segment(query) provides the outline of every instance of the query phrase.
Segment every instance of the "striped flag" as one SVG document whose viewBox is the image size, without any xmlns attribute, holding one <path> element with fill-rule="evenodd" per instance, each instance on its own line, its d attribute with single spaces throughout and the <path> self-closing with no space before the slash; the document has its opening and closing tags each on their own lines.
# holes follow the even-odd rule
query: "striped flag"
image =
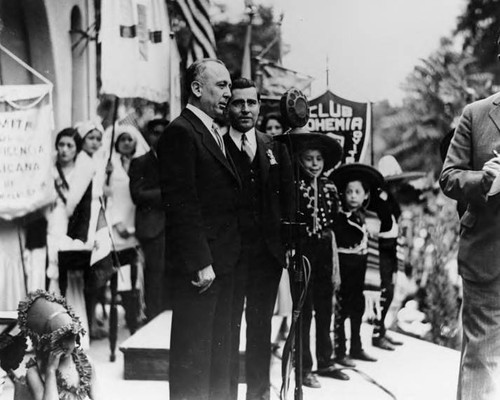
<svg viewBox="0 0 500 400">
<path fill-rule="evenodd" d="M 193 61 L 206 57 L 211 58 L 216 58 L 215 48 L 216 48 L 214 32 L 209 19 L 209 0 L 176 0 L 179 6 L 193 37 L 188 56 L 188 64 Z"/>
<path fill-rule="evenodd" d="M 104 286 L 113 273 L 112 244 L 110 232 L 105 216 L 104 209 L 101 204 L 97 222 L 96 233 L 94 239 L 94 245 L 91 252 L 90 264 L 93 280 L 93 286 L 97 288 Z"/>
</svg>

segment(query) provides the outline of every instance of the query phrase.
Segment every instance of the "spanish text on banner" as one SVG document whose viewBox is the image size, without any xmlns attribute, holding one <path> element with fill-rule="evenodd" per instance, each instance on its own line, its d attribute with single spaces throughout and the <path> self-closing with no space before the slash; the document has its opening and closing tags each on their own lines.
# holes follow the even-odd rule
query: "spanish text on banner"
<svg viewBox="0 0 500 400">
<path fill-rule="evenodd" d="M 25 85 L 21 86 L 0 86 L 0 132 L 0 218 L 10 220 L 36 210 L 51 203 L 55 196 L 52 173 L 53 157 L 52 118 L 52 106 L 50 100 L 51 85 Z"/>
</svg>

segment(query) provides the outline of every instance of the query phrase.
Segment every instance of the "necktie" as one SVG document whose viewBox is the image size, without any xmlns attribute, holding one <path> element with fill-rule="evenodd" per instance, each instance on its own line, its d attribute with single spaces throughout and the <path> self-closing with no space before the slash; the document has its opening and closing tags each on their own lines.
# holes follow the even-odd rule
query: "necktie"
<svg viewBox="0 0 500 400">
<path fill-rule="evenodd" d="M 226 155 L 224 143 L 222 137 L 218 128 L 216 124 L 213 124 L 212 126 L 212 130 L 214 134 L 214 137 L 223 154 Z"/>
<path fill-rule="evenodd" d="M 250 162 L 252 162 L 254 158 L 254 154 L 250 146 L 248 139 L 245 134 L 242 134 L 241 141 L 241 151 L 244 152 L 245 152 L 248 157 Z"/>
</svg>

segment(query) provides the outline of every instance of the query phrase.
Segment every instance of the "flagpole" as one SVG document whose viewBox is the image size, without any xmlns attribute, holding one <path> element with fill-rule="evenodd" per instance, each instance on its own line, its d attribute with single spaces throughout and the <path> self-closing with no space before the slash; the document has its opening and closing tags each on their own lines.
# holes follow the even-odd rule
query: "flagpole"
<svg viewBox="0 0 500 400">
<path fill-rule="evenodd" d="M 241 71 L 241 77 L 249 79 L 253 78 L 252 77 L 251 62 L 251 46 L 252 24 L 255 12 L 253 1 L 249 0 L 245 2 L 248 16 L 248 22 L 246 30 L 244 49 Z"/>
<path fill-rule="evenodd" d="M 281 26 L 282 28 L 282 22 L 284 17 L 284 13 L 283 11 L 280 15 L 280 18 L 277 23 L 278 33 L 278 58 L 279 64 L 281 67 L 282 63 L 282 31 Z"/>
<path fill-rule="evenodd" d="M 326 87 L 328 91 L 330 89 L 329 80 L 329 57 L 327 53 L 326 58 Z"/>
</svg>

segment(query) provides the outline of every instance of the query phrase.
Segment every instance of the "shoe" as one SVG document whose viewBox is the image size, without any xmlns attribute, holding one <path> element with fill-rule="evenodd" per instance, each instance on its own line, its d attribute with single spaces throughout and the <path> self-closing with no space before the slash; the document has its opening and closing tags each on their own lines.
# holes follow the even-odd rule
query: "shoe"
<svg viewBox="0 0 500 400">
<path fill-rule="evenodd" d="M 384 337 L 379 337 L 377 338 L 372 338 L 372 345 L 375 347 L 381 348 L 381 349 L 390 351 L 394 351 L 395 349 L 395 347 Z"/>
<path fill-rule="evenodd" d="M 356 366 L 355 362 L 351 361 L 353 360 L 347 356 L 343 356 L 343 357 L 336 358 L 335 357 L 334 362 L 341 365 L 345 367 L 352 368 L 356 367 Z"/>
<path fill-rule="evenodd" d="M 378 360 L 368 354 L 363 350 L 359 350 L 359 351 L 352 352 L 350 353 L 350 357 L 354 359 L 359 360 L 371 362 L 374 362 Z"/>
<path fill-rule="evenodd" d="M 349 380 L 350 378 L 347 374 L 343 373 L 340 369 L 332 366 L 332 367 L 316 371 L 317 375 L 345 381 Z"/>
<path fill-rule="evenodd" d="M 303 379 L 303 386 L 309 387 L 312 388 L 321 388 L 321 385 L 317 378 L 317 376 L 311 372 L 310 372 L 306 374 Z"/>
<path fill-rule="evenodd" d="M 394 346 L 398 346 L 403 345 L 403 342 L 400 341 L 395 339 L 390 336 L 385 335 L 384 337 L 390 344 Z"/>
</svg>

